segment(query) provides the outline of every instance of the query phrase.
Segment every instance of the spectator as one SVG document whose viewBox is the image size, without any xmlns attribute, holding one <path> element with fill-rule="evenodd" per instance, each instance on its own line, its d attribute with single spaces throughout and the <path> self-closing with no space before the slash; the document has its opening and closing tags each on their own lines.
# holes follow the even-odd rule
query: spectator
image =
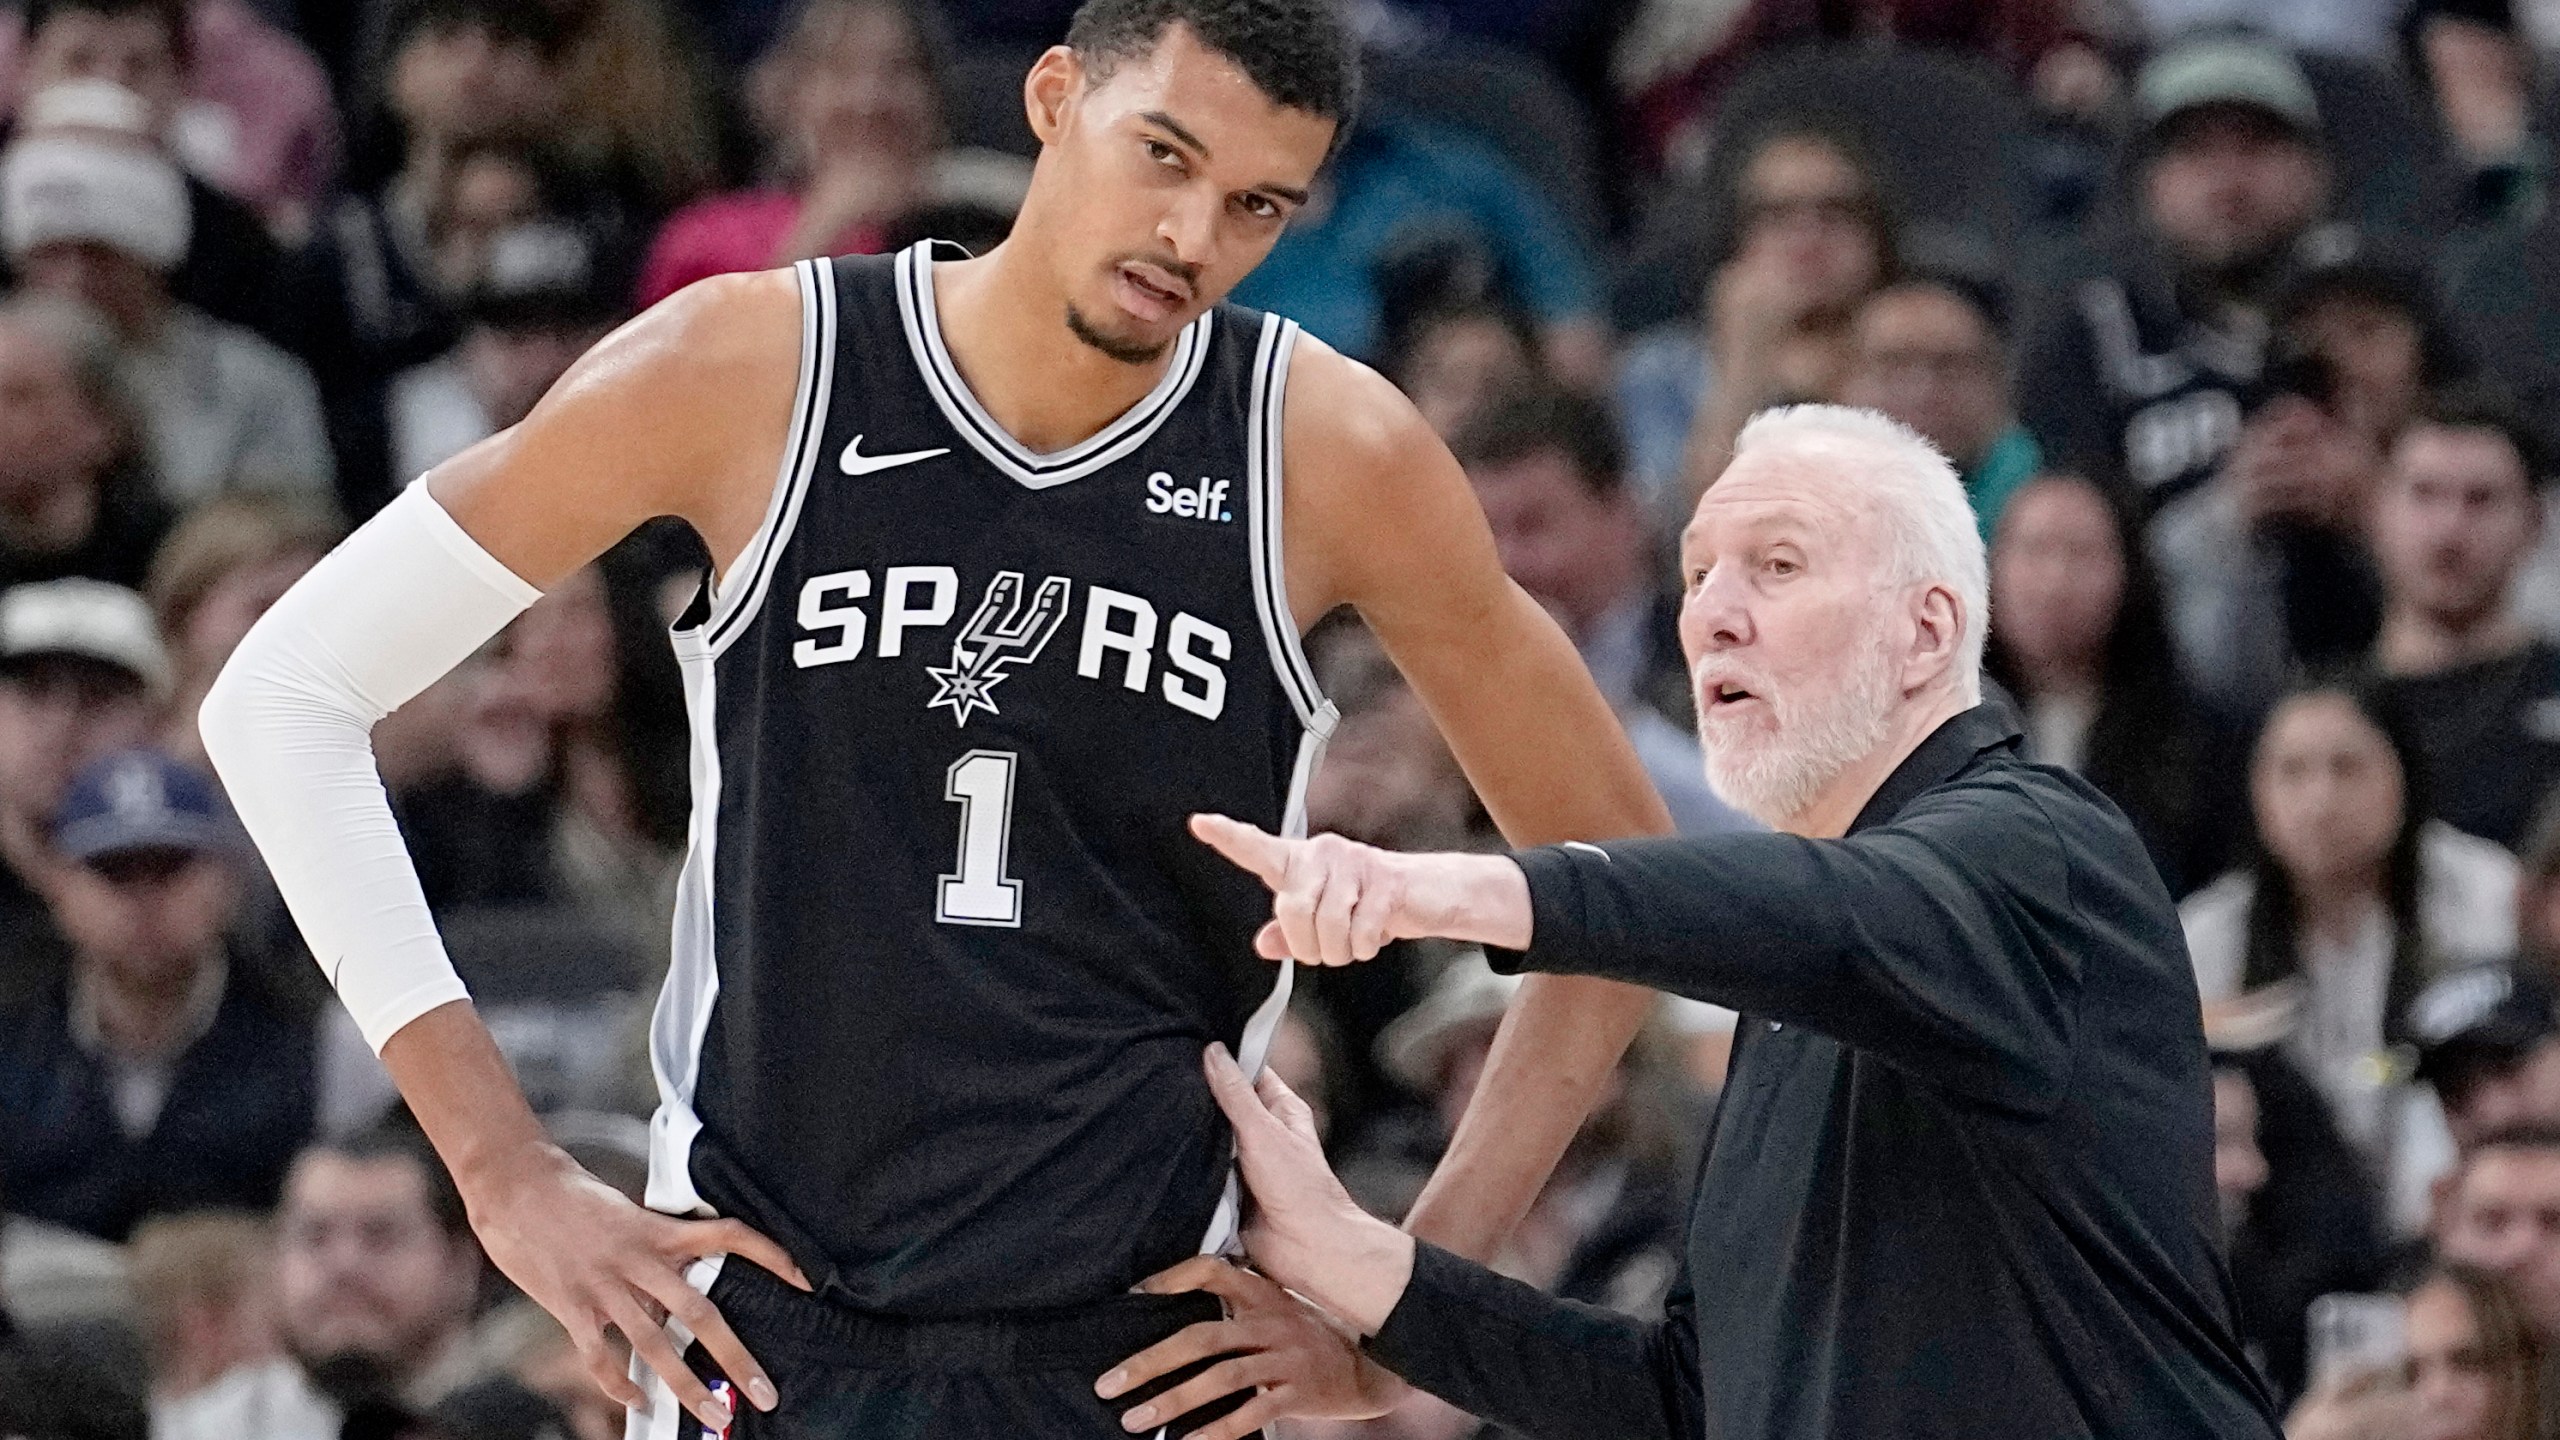
<svg viewBox="0 0 2560 1440">
<path fill-rule="evenodd" d="M 2511 1286 L 2530 1332 L 2547 1351 L 2560 1337 L 2560 1128 L 2522 1124 L 2487 1134 L 2472 1148 L 2451 1185 L 2437 1243 L 2440 1257 L 2494 1273 Z"/>
<path fill-rule="evenodd" d="M 449 457 L 522 419 L 578 357 L 595 344 L 624 313 L 620 297 L 628 288 L 611 280 L 596 240 L 567 224 L 549 221 L 517 225 L 493 237 L 480 279 L 462 302 L 463 336 L 451 352 L 394 378 L 389 391 L 393 476 L 411 482 Z"/>
<path fill-rule="evenodd" d="M 16 30 L 0 28 L 0 39 L 24 38 L 10 89 L 20 124 L 30 98 L 69 81 L 103 81 L 134 92 L 144 103 L 141 131 L 185 154 L 188 136 L 209 137 L 228 128 L 238 136 L 240 151 L 254 144 L 245 127 L 231 127 L 187 104 L 187 91 L 200 80 L 236 94 L 238 44 L 243 38 L 237 0 L 196 0 L 211 25 L 201 38 L 189 21 L 189 0 L 32 0 Z M 288 260 L 252 205 L 191 173 L 185 177 L 188 217 L 183 257 L 170 281 L 173 294 L 218 319 L 252 329 L 279 346 L 298 350 L 309 338 L 291 303 Z M 264 62 L 255 63 L 264 103 L 302 111 L 311 121 L 334 126 L 325 86 L 314 96 L 308 88 L 317 75 L 283 74 Z M 317 114 L 303 109 L 317 99 Z"/>
<path fill-rule="evenodd" d="M 143 453 L 143 430 L 117 338 L 95 313 L 76 301 L 29 295 L 0 301 L 0 587 L 76 575 L 133 587 L 170 524 L 170 510 L 158 495 Z"/>
<path fill-rule="evenodd" d="M 2335 377 L 2341 414 L 2386 449 L 2416 414 L 2425 395 L 2466 382 L 2473 366 L 2425 270 L 2415 262 L 2386 254 L 2352 253 L 2305 268 L 2285 289 L 2274 310 L 2274 334 L 2283 342 L 2319 358 Z"/>
<path fill-rule="evenodd" d="M 662 0 L 540 0 L 560 24 L 561 40 L 556 65 L 561 109 L 563 149 L 583 165 L 615 180 L 638 206 L 659 215 L 701 193 L 714 180 L 716 164 L 709 87 Z"/>
<path fill-rule="evenodd" d="M 2426 1420 L 2420 1431 L 2425 1440 L 2532 1440 L 2541 1433 L 2544 1348 L 2509 1286 L 2495 1276 L 2455 1262 L 2436 1264 L 2409 1293 L 2407 1324 L 2410 1387 Z"/>
<path fill-rule="evenodd" d="M 2560 1125 L 2560 1014 L 2555 1014 L 2551 981 L 2539 971 L 2512 963 L 2490 963 L 2461 967 L 2432 982 L 2414 1001 L 2405 1026 L 2419 1050 L 2414 1079 L 2433 1085 L 2457 1151 L 2466 1152 L 2483 1136 L 2520 1123 Z"/>
<path fill-rule="evenodd" d="M 260 1208 L 273 1204 L 290 1160 L 311 1130 L 315 1105 L 314 1038 L 225 955 L 225 936 L 236 903 L 238 838 L 212 782 L 153 751 L 126 751 L 90 766 L 70 788 L 51 832 L 59 863 L 45 874 L 45 894 L 73 952 L 66 983 L 0 1020 L 0 1107 L 19 1119 L 0 1136 L 0 1164 L 13 1210 L 119 1240 L 146 1216 L 211 1205 Z"/>
<path fill-rule="evenodd" d="M 277 1327 L 274 1287 L 275 1250 L 269 1226 L 260 1218 L 240 1212 L 206 1212 L 149 1219 L 136 1228 L 128 1250 L 137 1312 L 150 1365 L 154 1411 L 161 1414 L 213 1387 L 252 1384 L 257 1371 L 284 1363 Z"/>
<path fill-rule="evenodd" d="M 1835 392 L 1847 361 L 1849 321 L 1862 297 L 1896 274 L 1895 222 L 1865 151 L 1847 133 L 1800 120 L 1778 126 L 1751 144 L 1726 208 L 1729 229 L 1704 259 L 1710 277 L 1705 315 L 1635 339 L 1619 371 L 1619 390 L 1638 477 L 1649 497 L 1683 524 L 1695 498 L 1722 469 L 1741 425 L 1752 413 L 1777 402 L 1826 398 Z"/>
<path fill-rule="evenodd" d="M 1683 1132 L 1688 1096 L 1658 1031 L 1649 1031 L 1633 1046 L 1498 1265 L 1505 1272 L 1570 1298 L 1641 1314 L 1658 1313 L 1675 1264 L 1685 1179 Z M 1423 1001 L 1378 1037 L 1379 1056 L 1387 1071 L 1415 1093 L 1428 1097 L 1438 1123 L 1430 1155 L 1416 1156 L 1415 1186 L 1471 1098 L 1501 1020 L 1520 979 L 1492 973 L 1480 951 L 1464 951 L 1448 965 Z"/>
<path fill-rule="evenodd" d="M 2258 42 L 2225 39 L 2184 43 L 2154 58 L 2137 79 L 2137 102 L 2144 128 L 2132 156 L 2135 214 L 2098 273 L 2072 286 L 2031 336 L 2020 364 L 2022 417 L 2057 462 L 2127 476 L 2152 507 L 2177 497 L 2218 471 L 2239 437 L 2242 393 L 2260 369 L 2268 311 L 2285 270 L 2321 216 L 2329 197 L 2329 167 L 2316 100 L 2298 64 L 2283 52 Z"/>
<path fill-rule="evenodd" d="M 2230 856 L 2241 810 L 2234 800 L 2238 747 L 2193 699 L 2173 663 L 2155 579 L 2124 505 L 2085 477 L 2048 473 L 2025 484 L 2005 508 L 1989 554 L 1993 625 L 1986 645 L 1985 669 L 2018 703 L 2032 755 L 2080 774 L 2112 799 L 2134 824 L 2174 897 L 2218 875 Z"/>
<path fill-rule="evenodd" d="M 2517 620 L 2510 599 L 2519 569 L 2541 539 L 2542 484 L 2551 469 L 2533 434 L 2509 408 L 2480 396 L 2453 396 L 2433 405 L 2400 436 L 2373 507 L 2372 546 L 2385 585 L 2386 614 L 2374 656 L 2385 700 L 2403 712 L 2421 750 L 2439 818 L 2511 849 L 2520 845 L 2541 802 L 2560 780 L 2560 646 L 2534 636 Z"/>
<path fill-rule="evenodd" d="M 130 93 L 92 81 L 44 92 L 31 100 L 18 137 L 0 159 L 0 239 L 28 289 L 82 300 L 97 308 L 129 349 L 156 479 L 165 498 L 182 505 L 231 488 L 276 488 L 325 496 L 333 473 L 316 387 L 300 363 L 245 329 L 226 324 L 178 300 L 169 288 L 169 275 L 186 250 L 188 218 L 177 166 L 139 133 L 140 108 Z"/>
<path fill-rule="evenodd" d="M 1837 397 L 1844 403 L 1877 410 L 1913 428 L 1953 462 L 1965 486 L 1987 544 L 2009 497 L 2042 469 L 2042 453 L 2034 438 L 2016 423 L 2010 398 L 2011 379 L 2003 310 L 1996 296 L 1982 284 L 1951 275 L 1906 278 L 1873 292 L 1857 307 L 1850 324 L 1849 355 Z"/>
<path fill-rule="evenodd" d="M 944 118 L 950 52 L 935 11 L 916 0 L 802 0 L 781 38 L 754 71 L 751 87 L 769 151 L 764 185 L 700 200 L 674 216 L 657 237 L 643 270 L 638 295 L 644 307 L 709 274 L 761 269 L 813 255 L 885 252 L 901 240 L 910 217 L 932 206 L 968 203 L 1010 219 L 1028 178 L 1018 161 L 986 152 L 950 149 Z"/>
<path fill-rule="evenodd" d="M 354 188 L 331 207 L 315 238 L 313 261 L 324 288 L 313 300 L 324 336 L 318 370 L 327 386 L 332 432 L 347 473 L 341 486 L 350 514 L 366 515 L 388 498 L 393 484 L 383 392 L 391 376 L 449 350 L 459 332 L 453 306 L 478 277 L 487 238 L 544 210 L 571 208 L 566 196 L 546 196 L 545 187 L 569 188 L 535 159 L 531 146 L 556 124 L 558 24 L 538 0 L 398 0 L 382 35 L 378 81 L 367 103 L 371 146 Z M 608 232 L 613 216 L 601 216 L 595 228 Z"/>
<path fill-rule="evenodd" d="M 170 663 L 144 602 L 130 591 L 96 581 L 70 579 L 15 587 L 0 595 L 0 1003 L 33 1000 L 59 984 L 69 950 L 39 889 L 56 863 L 50 840 L 50 824 L 74 777 L 103 755 L 141 743 L 148 737 L 170 682 Z"/>
<path fill-rule="evenodd" d="M 1393 306 L 1386 315 L 1380 369 L 1411 399 L 1434 431 L 1446 440 L 1493 397 L 1533 385 L 1546 368 L 1536 329 L 1525 313 L 1493 294 L 1461 292 L 1423 299 L 1411 307 Z"/>
<path fill-rule="evenodd" d="M 467 1338 L 482 1259 L 450 1177 L 411 1126 L 390 1125 L 346 1140 L 316 1142 L 292 1162 L 277 1217 L 279 1325 L 294 1365 L 259 1371 L 263 1385 L 220 1388 L 166 1408 L 167 1440 L 230 1440 L 255 1434 L 265 1440 L 339 1440 L 341 1419 L 352 1409 L 388 1403 L 415 1408 L 431 1406 L 472 1379 Z"/>
<path fill-rule="evenodd" d="M 2160 511 L 2149 528 L 2149 544 L 2164 584 L 2171 637 L 2185 671 L 2206 703 L 2234 722 L 2251 722 L 2297 672 L 2344 665 L 2364 658 L 2380 627 L 2380 584 L 2366 550 L 2367 512 L 2384 460 L 2372 437 L 2345 418 L 2334 373 L 2314 355 L 2280 350 L 2249 390 L 2241 440 L 2212 482 Z"/>
<path fill-rule="evenodd" d="M 1339 141 L 1339 150 L 1316 182 L 1315 197 L 1232 294 L 1238 303 L 1290 315 L 1318 337 L 1355 357 L 1375 357 L 1382 344 L 1383 277 L 1404 252 L 1461 238 L 1491 255 L 1501 294 L 1531 314 L 1552 370 L 1573 383 L 1599 383 L 1606 378 L 1608 348 L 1595 244 L 1498 153 L 1470 134 L 1378 107 L 1364 112 Z"/>
<path fill-rule="evenodd" d="M 146 594 L 174 661 L 173 698 L 161 742 L 170 752 L 192 761 L 201 760 L 201 740 L 194 720 L 203 695 L 249 626 L 338 539 L 338 526 L 330 515 L 268 494 L 218 497 L 190 513 L 152 558 Z"/>
<path fill-rule="evenodd" d="M 461 771 L 396 797 L 427 896 L 438 909 L 485 904 L 569 903 L 587 906 L 598 921 L 661 956 L 668 942 L 664 922 L 690 801 L 680 681 L 643 587 L 627 576 L 618 557 L 613 568 L 592 567 L 555 586 L 475 662 Z"/>
<path fill-rule="evenodd" d="M 1667 714 L 1692 714 L 1687 667 L 1679 652 L 1676 603 L 1650 584 L 1645 519 L 1627 484 L 1617 428 L 1602 404 L 1565 390 L 1533 390 L 1498 398 L 1460 431 L 1451 444 L 1488 516 L 1506 572 L 1558 619 L 1615 709 L 1679 826 L 1692 833 L 1748 827 L 1707 788 L 1695 736 Z"/>
<path fill-rule="evenodd" d="M 2305 1319 L 2311 1300 L 2324 1293 L 2370 1289 L 2382 1279 L 2388 1258 L 2378 1194 L 2314 1088 L 2277 1048 L 2217 1049 L 2214 1057 L 2215 1175 L 2243 1342 L 2283 1399 L 2300 1394 L 2306 1379 Z"/>
<path fill-rule="evenodd" d="M 2405 1068 L 2388 1062 L 2388 1048 L 2403 1041 L 2407 1005 L 2431 976 L 2461 962 L 2502 959 L 2512 951 L 2516 866 L 2503 850 L 2426 818 L 2423 772 L 2399 723 L 2366 687 L 2312 681 L 2278 704 L 2259 739 L 2249 781 L 2258 842 L 2249 862 L 2187 899 L 2180 910 L 2202 998 L 2209 1007 L 2246 997 L 2293 1013 L 2283 1050 L 2323 1094 L 2343 1131 L 2387 1189 L 2394 1219 L 2413 1224 L 2425 1208 L 2425 1188 L 2450 1147 L 2431 1097 L 2407 1083 Z"/>
<path fill-rule="evenodd" d="M 2297 1440 L 2534 1440 L 2545 1434 L 2542 1406 L 2544 1343 L 2534 1332 L 2512 1288 L 2496 1274 L 2456 1261 L 2438 1261 L 2408 1291 L 2404 1310 L 2406 1362 L 2395 1371 L 2339 1374 L 2288 1417 L 2287 1434 Z"/>
<path fill-rule="evenodd" d="M 2466 172 L 2466 219 L 2476 225 L 2523 228 L 2539 217 L 2549 192 L 2548 136 L 2536 133 L 2536 59 L 2518 27 L 2512 0 L 2413 0 L 2401 15 L 2399 36 L 2404 67 L 2422 90 L 2438 127 Z"/>
</svg>

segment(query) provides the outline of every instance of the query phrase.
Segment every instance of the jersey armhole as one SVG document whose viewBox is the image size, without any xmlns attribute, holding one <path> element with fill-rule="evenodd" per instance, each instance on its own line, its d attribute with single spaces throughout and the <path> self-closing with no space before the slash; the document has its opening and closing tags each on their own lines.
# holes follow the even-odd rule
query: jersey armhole
<svg viewBox="0 0 2560 1440">
<path fill-rule="evenodd" d="M 837 299 L 830 261 L 810 258 L 793 263 L 801 300 L 800 361 L 792 420 L 763 520 L 725 576 L 706 576 L 701 590 L 672 627 L 678 634 L 691 635 L 715 655 L 739 633 L 760 608 L 777 559 L 790 538 L 815 469 L 832 391 L 836 344 Z"/>
<path fill-rule="evenodd" d="M 1284 425 L 1287 382 L 1299 326 L 1276 315 L 1266 315 L 1254 356 L 1247 428 L 1246 482 L 1253 589 L 1257 612 L 1279 684 L 1303 726 L 1320 741 L 1329 738 L 1337 712 L 1321 691 L 1303 648 L 1287 591 L 1284 550 Z"/>
</svg>

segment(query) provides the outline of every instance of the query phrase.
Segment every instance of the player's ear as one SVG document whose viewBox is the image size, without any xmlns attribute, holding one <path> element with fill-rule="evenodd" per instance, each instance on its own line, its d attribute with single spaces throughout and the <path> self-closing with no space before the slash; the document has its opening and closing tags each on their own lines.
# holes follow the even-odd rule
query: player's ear
<svg viewBox="0 0 2560 1440">
<path fill-rule="evenodd" d="M 1045 50 L 1027 74 L 1024 87 L 1026 117 L 1034 135 L 1044 146 L 1053 143 L 1063 128 L 1067 113 L 1085 86 L 1084 68 L 1077 53 L 1063 44 Z"/>
</svg>

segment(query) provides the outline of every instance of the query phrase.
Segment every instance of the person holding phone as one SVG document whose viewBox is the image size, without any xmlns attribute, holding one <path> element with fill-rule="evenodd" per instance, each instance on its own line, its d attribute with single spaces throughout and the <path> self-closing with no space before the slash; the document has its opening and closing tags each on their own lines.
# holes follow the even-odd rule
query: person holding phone
<svg viewBox="0 0 2560 1440">
<path fill-rule="evenodd" d="M 2314 1389 L 2286 1420 L 2286 1440 L 2532 1440 L 2545 1432 L 2541 1425 L 2543 1348 L 2513 1290 L 2498 1275 L 2461 1262 L 2437 1261 L 2405 1296 L 2331 1296 L 2324 1299 L 2355 1303 L 2345 1313 L 2377 1313 L 2382 1304 L 2395 1308 L 2397 1326 L 2354 1326 L 2363 1334 L 2392 1329 L 2402 1354 L 2349 1356 L 2327 1367 Z"/>
</svg>

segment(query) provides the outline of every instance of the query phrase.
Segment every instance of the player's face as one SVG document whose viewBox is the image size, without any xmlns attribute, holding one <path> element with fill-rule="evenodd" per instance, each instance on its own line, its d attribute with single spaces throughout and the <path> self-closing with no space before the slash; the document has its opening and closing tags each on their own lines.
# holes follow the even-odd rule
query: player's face
<svg viewBox="0 0 2560 1440">
<path fill-rule="evenodd" d="M 1072 50 L 1052 49 L 1035 67 L 1026 86 L 1032 124 L 1045 146 L 1019 234 L 1036 228 L 1066 295 L 1066 323 L 1085 343 L 1128 364 L 1151 363 L 1192 319 L 1219 300 L 1264 258 L 1306 196 L 1332 142 L 1334 122 L 1274 102 L 1232 61 L 1200 44 L 1185 26 L 1175 24 L 1148 55 L 1122 60 L 1094 83 Z"/>
</svg>

